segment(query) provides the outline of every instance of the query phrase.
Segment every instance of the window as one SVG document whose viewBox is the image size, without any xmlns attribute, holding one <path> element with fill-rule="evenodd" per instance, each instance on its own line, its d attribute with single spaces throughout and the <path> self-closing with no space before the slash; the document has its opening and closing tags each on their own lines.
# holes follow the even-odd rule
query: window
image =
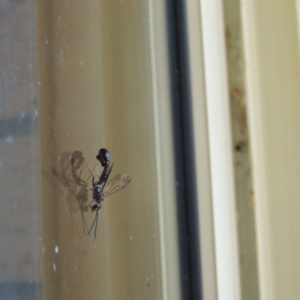
<svg viewBox="0 0 300 300">
<path fill-rule="evenodd" d="M 191 299 L 283 299 L 298 299 L 298 219 L 298 183 L 299 39 L 297 10 L 293 2 L 275 3 L 241 3 L 235 0 L 217 1 L 136 1 L 132 0 L 88 1 L 3 1 L 0 5 L 1 76 L 0 129 L 1 212 L 0 299 Z M 93 189 L 92 177 L 98 180 L 103 168 L 95 157 L 101 147 L 109 150 L 112 170 L 106 185 L 118 174 L 132 174 L 132 181 L 123 189 L 105 198 L 98 213 L 91 211 Z"/>
</svg>

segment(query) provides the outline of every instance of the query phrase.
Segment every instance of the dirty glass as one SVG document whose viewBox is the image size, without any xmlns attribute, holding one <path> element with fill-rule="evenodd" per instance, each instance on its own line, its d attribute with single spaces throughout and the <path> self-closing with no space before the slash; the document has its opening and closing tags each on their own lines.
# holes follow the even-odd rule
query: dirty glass
<svg viewBox="0 0 300 300">
<path fill-rule="evenodd" d="M 33 1 L 1 1 L 0 6 L 0 116 L 0 170 L 1 210 L 0 225 L 1 231 L 0 254 L 0 299 L 40 299 L 41 285 L 41 251 L 42 243 L 41 228 L 42 230 L 40 191 L 40 180 L 37 171 L 39 158 L 37 125 L 39 116 L 38 105 L 38 94 L 36 78 L 36 56 L 37 52 L 35 31 L 36 21 Z"/>
<path fill-rule="evenodd" d="M 1 76 L 0 129 L 1 210 L 0 299 L 180 299 L 178 248 L 176 219 L 174 165 L 168 70 L 166 19 L 164 4 L 160 1 L 69 1 L 5 1 L 0 3 L 0 72 Z M 109 196 L 105 196 L 98 214 L 98 224 L 90 230 L 97 214 L 90 207 L 93 191 L 92 179 L 98 180 L 103 168 L 96 157 L 101 147 L 110 151 L 111 180 L 118 174 L 131 174 L 132 180 L 125 188 Z"/>
</svg>

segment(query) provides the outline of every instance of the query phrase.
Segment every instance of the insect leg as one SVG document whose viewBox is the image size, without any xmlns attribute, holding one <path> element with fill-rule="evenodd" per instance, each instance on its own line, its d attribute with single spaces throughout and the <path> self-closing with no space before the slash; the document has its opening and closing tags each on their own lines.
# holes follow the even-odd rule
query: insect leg
<svg viewBox="0 0 300 300">
<path fill-rule="evenodd" d="M 96 212 L 96 215 L 93 222 L 91 227 L 88 233 L 89 237 L 90 235 L 90 234 L 95 224 L 98 214 L 98 212 Z"/>
<path fill-rule="evenodd" d="M 94 240 L 96 237 L 97 228 L 98 218 L 98 210 L 96 213 L 96 222 L 94 236 Z"/>
<path fill-rule="evenodd" d="M 71 212 L 71 217 L 72 231 L 74 237 L 74 227 L 76 231 L 80 239 L 81 239 L 81 236 L 79 232 L 73 217 L 73 212 Z"/>
<path fill-rule="evenodd" d="M 86 234 L 85 235 L 86 230 L 85 232 L 86 229 L 88 233 L 88 228 L 84 215 L 84 211 L 81 210 L 81 214 L 82 222 L 83 232 L 85 236 Z"/>
</svg>

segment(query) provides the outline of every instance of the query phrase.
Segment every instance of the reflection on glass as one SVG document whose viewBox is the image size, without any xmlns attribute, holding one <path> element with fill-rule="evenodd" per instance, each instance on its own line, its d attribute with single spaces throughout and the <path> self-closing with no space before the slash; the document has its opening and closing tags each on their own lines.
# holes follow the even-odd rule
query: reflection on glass
<svg viewBox="0 0 300 300">
<path fill-rule="evenodd" d="M 81 177 L 84 165 L 83 163 L 84 161 L 83 155 L 81 151 L 76 151 L 71 154 L 70 152 L 65 152 L 60 155 L 59 160 L 60 165 L 59 169 L 51 165 L 52 172 L 55 177 L 51 176 L 44 170 L 42 170 L 42 174 L 53 187 L 57 189 L 60 194 L 65 198 L 68 208 L 71 214 L 71 219 L 72 231 L 74 235 L 74 229 L 77 233 L 79 237 L 80 236 L 79 232 L 73 217 L 73 213 L 78 212 L 80 209 L 81 215 L 81 219 L 83 234 L 84 236 L 88 230 L 88 226 L 85 219 L 84 214 L 89 209 L 88 202 L 88 185 L 87 181 L 83 180 Z M 60 184 L 67 190 L 62 191 L 58 185 Z"/>
</svg>

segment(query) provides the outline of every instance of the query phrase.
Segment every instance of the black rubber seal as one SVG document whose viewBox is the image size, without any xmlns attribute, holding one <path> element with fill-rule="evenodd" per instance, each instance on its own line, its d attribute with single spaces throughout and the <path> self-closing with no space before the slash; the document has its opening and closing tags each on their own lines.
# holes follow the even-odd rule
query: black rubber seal
<svg viewBox="0 0 300 300">
<path fill-rule="evenodd" d="M 169 63 L 169 73 L 171 86 L 172 120 L 173 129 L 175 166 L 177 211 L 179 242 L 180 264 L 180 275 L 182 299 L 187 300 L 197 300 L 202 299 L 202 287 L 199 234 L 196 179 L 193 124 L 190 73 L 187 29 L 186 2 L 182 0 L 166 0 Z"/>
</svg>

